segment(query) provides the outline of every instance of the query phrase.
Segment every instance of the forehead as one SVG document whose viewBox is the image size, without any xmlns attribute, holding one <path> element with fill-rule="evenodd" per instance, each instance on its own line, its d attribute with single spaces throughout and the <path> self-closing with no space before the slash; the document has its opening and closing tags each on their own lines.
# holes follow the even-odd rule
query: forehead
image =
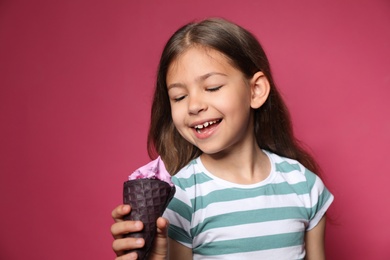
<svg viewBox="0 0 390 260">
<path fill-rule="evenodd" d="M 233 66 L 231 60 L 226 57 L 225 55 L 218 51 L 207 47 L 199 46 L 195 46 L 189 48 L 177 57 L 172 61 L 168 68 L 167 75 L 167 83 L 171 81 L 179 80 L 184 77 L 196 77 L 212 72 L 228 73 L 236 70 Z"/>
</svg>

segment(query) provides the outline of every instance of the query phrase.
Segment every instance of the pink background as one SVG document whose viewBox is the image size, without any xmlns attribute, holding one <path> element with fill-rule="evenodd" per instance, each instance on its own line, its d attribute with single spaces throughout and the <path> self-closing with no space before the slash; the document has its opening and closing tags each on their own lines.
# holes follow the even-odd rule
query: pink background
<svg viewBox="0 0 390 260">
<path fill-rule="evenodd" d="M 121 202 L 122 183 L 131 171 L 147 162 L 146 141 L 151 97 L 158 60 L 164 43 L 179 26 L 192 20 L 212 16 L 225 17 L 244 26 L 257 35 L 269 56 L 276 80 L 290 108 L 297 136 L 309 146 L 323 168 L 325 181 L 336 197 L 329 214 L 332 220 L 328 225 L 326 240 L 328 259 L 390 259 L 390 176 L 388 152 L 390 143 L 389 97 L 390 93 L 390 2 L 386 0 L 348 1 L 262 1 L 258 0 L 248 1 L 134 1 L 126 0 L 88 1 L 19 1 L 1 0 L 0 5 L 0 165 L 0 259 L 113 259 L 110 230 L 112 209 Z"/>
</svg>

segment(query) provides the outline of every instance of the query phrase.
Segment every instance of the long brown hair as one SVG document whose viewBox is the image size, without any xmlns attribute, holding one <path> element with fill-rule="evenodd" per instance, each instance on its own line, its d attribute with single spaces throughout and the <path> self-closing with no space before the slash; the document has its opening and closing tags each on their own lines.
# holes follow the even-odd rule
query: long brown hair
<svg viewBox="0 0 390 260">
<path fill-rule="evenodd" d="M 257 39 L 247 30 L 235 24 L 223 19 L 214 18 L 195 23 L 190 23 L 177 30 L 168 41 L 162 53 L 160 61 L 152 106 L 150 127 L 148 137 L 148 150 L 150 158 L 155 158 L 157 154 L 160 155 L 170 173 L 174 174 L 192 160 L 202 153 L 197 147 L 188 142 L 178 133 L 172 121 L 170 103 L 166 83 L 166 77 L 169 66 L 180 54 L 190 47 L 195 45 L 208 47 L 223 53 L 230 61 L 232 65 L 241 71 L 248 78 L 252 77 L 255 72 L 262 71 L 270 82 L 270 93 L 266 102 L 254 112 L 254 130 L 259 147 L 286 157 L 298 160 L 311 171 L 318 173 L 319 169 L 314 159 L 302 147 L 294 136 L 290 116 L 287 108 L 275 85 L 267 56 Z"/>
</svg>

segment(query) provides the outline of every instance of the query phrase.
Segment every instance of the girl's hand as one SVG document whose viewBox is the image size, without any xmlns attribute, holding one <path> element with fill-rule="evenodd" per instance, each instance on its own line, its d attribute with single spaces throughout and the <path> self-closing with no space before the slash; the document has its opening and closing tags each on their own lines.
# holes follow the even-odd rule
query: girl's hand
<svg viewBox="0 0 390 260">
<path fill-rule="evenodd" d="M 131 207 L 128 205 L 120 205 L 112 211 L 112 217 L 115 222 L 111 227 L 111 233 L 115 240 L 112 245 L 113 250 L 118 257 L 115 259 L 119 260 L 132 259 L 137 259 L 138 256 L 136 252 L 134 252 L 124 255 L 125 251 L 129 250 L 143 247 L 144 243 L 144 239 L 130 238 L 130 237 L 124 239 L 124 235 L 130 233 L 139 231 L 143 229 L 143 223 L 140 221 L 124 221 L 123 218 L 126 215 L 130 213 Z"/>
<path fill-rule="evenodd" d="M 136 252 L 132 252 L 125 255 L 124 254 L 125 251 L 138 248 L 142 248 L 144 245 L 144 240 L 141 238 L 124 238 L 124 235 L 133 232 L 137 232 L 143 229 L 143 223 L 140 221 L 124 221 L 123 218 L 126 215 L 130 213 L 131 207 L 128 205 L 120 205 L 112 211 L 112 217 L 115 222 L 111 227 L 111 233 L 115 239 L 112 245 L 113 250 L 117 256 L 116 260 L 137 259 L 138 256 Z M 168 239 L 167 237 L 168 221 L 162 217 L 157 220 L 157 232 L 153 247 L 148 260 L 167 259 L 167 254 Z"/>
</svg>

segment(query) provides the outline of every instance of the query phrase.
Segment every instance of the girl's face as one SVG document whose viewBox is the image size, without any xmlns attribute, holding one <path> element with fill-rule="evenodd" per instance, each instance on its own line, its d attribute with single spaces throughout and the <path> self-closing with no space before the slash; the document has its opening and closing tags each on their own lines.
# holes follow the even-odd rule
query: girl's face
<svg viewBox="0 0 390 260">
<path fill-rule="evenodd" d="M 167 83 L 173 122 L 179 133 L 189 142 L 196 146 L 205 154 L 214 154 L 228 151 L 232 149 L 241 149 L 244 144 L 254 141 L 252 112 L 253 94 L 252 81 L 245 78 L 242 72 L 232 66 L 224 55 L 212 49 L 201 47 L 191 47 L 181 55 L 170 65 L 167 75 Z"/>
</svg>

